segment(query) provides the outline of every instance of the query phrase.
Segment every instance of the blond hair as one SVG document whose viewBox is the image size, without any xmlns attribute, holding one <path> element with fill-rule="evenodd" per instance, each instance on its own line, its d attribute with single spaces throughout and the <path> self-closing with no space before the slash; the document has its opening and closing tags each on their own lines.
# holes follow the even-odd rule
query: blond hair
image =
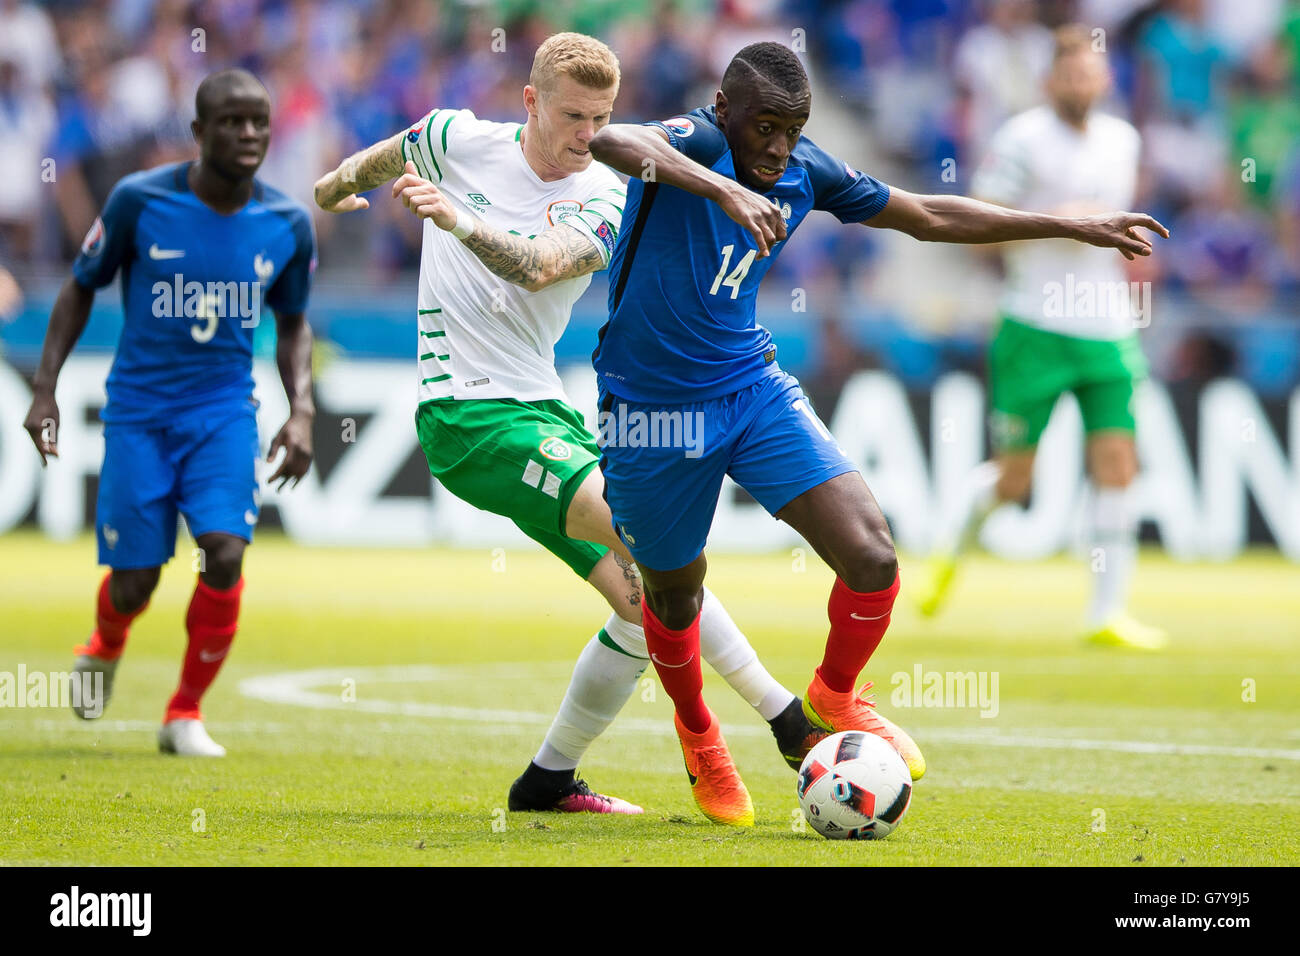
<svg viewBox="0 0 1300 956">
<path fill-rule="evenodd" d="M 599 90 L 614 88 L 616 93 L 620 80 L 620 70 L 617 58 L 607 45 L 594 37 L 572 32 L 551 35 L 537 49 L 530 74 L 529 83 L 539 90 L 551 90 L 558 75 L 567 75 L 581 85 Z"/>
<path fill-rule="evenodd" d="M 1092 33 L 1085 25 L 1077 23 L 1071 23 L 1059 27 L 1053 31 L 1054 46 L 1053 57 L 1054 63 L 1073 55 L 1085 52 L 1099 52 L 1095 45 Z"/>
</svg>

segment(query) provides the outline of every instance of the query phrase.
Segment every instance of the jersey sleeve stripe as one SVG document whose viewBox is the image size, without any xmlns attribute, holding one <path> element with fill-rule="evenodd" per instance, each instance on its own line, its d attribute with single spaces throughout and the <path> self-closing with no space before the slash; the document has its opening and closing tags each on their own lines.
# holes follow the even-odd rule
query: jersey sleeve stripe
<svg viewBox="0 0 1300 956">
<path fill-rule="evenodd" d="M 610 200 L 606 199 L 596 198 L 588 201 L 587 206 L 588 208 L 596 203 L 603 203 L 615 209 L 621 217 L 624 209 Z"/>
<path fill-rule="evenodd" d="M 457 114 L 453 112 L 442 128 L 441 138 L 442 152 L 445 158 L 447 151 L 447 139 L 448 129 L 451 123 L 456 117 Z"/>
<path fill-rule="evenodd" d="M 424 384 L 435 383 L 448 380 L 452 377 L 450 373 L 446 373 L 441 375 L 423 379 L 421 382 L 422 386 Z"/>
<path fill-rule="evenodd" d="M 440 313 L 442 311 L 441 308 L 432 308 L 430 309 L 419 309 L 418 312 L 419 315 Z"/>
<path fill-rule="evenodd" d="M 431 150 L 426 143 L 425 151 L 432 166 L 437 175 L 439 182 L 443 179 L 443 175 L 439 165 Z"/>
</svg>

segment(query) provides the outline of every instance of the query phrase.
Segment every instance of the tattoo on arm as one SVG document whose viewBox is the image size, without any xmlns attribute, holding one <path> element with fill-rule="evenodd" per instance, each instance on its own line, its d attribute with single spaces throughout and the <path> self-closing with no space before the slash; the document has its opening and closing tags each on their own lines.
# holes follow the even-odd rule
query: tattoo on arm
<svg viewBox="0 0 1300 956">
<path fill-rule="evenodd" d="M 400 176 L 404 169 L 401 143 L 404 133 L 399 133 L 350 156 L 341 163 L 336 171 L 328 194 L 318 198 L 318 202 L 326 206 L 332 205 L 348 195 L 363 193 Z"/>
<path fill-rule="evenodd" d="M 635 564 L 626 560 L 614 552 L 614 560 L 622 570 L 625 580 L 630 584 L 632 589 L 628 598 L 630 606 L 639 607 L 641 603 L 643 590 L 640 574 Z"/>
<path fill-rule="evenodd" d="M 562 225 L 546 231 L 532 239 L 502 231 L 481 221 L 476 221 L 473 233 L 462 241 L 492 273 L 504 279 L 532 291 L 536 291 L 554 282 L 587 274 L 603 268 L 604 262 L 599 249 L 576 229 Z"/>
</svg>

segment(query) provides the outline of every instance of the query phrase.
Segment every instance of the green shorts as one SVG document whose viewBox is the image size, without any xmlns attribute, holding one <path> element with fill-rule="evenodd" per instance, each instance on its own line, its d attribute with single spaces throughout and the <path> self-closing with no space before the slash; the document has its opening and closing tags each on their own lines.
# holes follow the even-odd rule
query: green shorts
<svg viewBox="0 0 1300 956">
<path fill-rule="evenodd" d="M 431 472 L 446 490 L 476 507 L 511 519 L 523 532 L 557 556 L 585 580 L 608 549 L 600 545 L 565 537 L 566 515 L 573 496 L 599 459 L 598 447 L 578 412 L 560 400 L 525 402 L 512 399 L 440 400 L 423 403 L 416 411 L 416 431 Z"/>
<path fill-rule="evenodd" d="M 1072 391 L 1078 402 L 1087 436 L 1102 431 L 1135 432 L 1133 401 L 1136 382 L 1147 376 L 1147 365 L 1136 333 L 1118 340 L 1093 340 L 1042 330 L 1004 315 L 993 341 L 989 360 L 991 427 L 995 451 L 1004 452 L 1030 449 L 1037 445 L 1060 395 Z"/>
</svg>

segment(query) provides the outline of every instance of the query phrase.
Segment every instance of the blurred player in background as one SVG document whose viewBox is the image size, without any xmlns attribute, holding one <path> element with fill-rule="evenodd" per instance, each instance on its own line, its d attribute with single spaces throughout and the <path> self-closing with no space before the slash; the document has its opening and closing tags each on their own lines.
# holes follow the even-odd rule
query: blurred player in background
<svg viewBox="0 0 1300 956">
<path fill-rule="evenodd" d="M 607 266 L 620 230 L 626 189 L 615 174 L 592 160 L 588 142 L 610 119 L 620 79 L 617 58 L 602 42 L 583 35 L 561 32 L 538 48 L 523 97 L 528 116 L 524 125 L 481 121 L 467 110 L 434 109 L 416 125 L 351 157 L 316 184 L 316 200 L 326 211 L 343 212 L 369 207 L 359 194 L 401 175 L 392 192 L 425 221 L 418 297 L 419 383 L 416 428 L 432 473 L 447 491 L 481 509 L 509 518 L 600 592 L 614 611 L 581 653 L 562 706 L 536 756 L 510 789 L 509 809 L 640 814 L 639 806 L 594 792 L 575 773 L 579 760 L 632 694 L 648 660 L 641 622 L 641 583 L 630 556 L 612 530 L 594 438 L 568 400 L 554 366 L 554 348 L 592 274 Z M 769 722 L 783 756 L 795 769 L 820 734 L 810 727 L 797 697 L 773 679 L 715 596 L 705 594 L 702 629 L 704 658 Z"/>
<path fill-rule="evenodd" d="M 1084 638 L 1098 644 L 1156 650 L 1167 644 L 1166 634 L 1132 619 L 1124 610 L 1137 556 L 1137 527 L 1129 490 L 1138 470 L 1133 406 L 1135 386 L 1148 372 L 1136 329 L 1147 322 L 1149 304 L 1128 281 L 1120 261 L 1106 251 L 1058 239 L 1004 249 L 1008 273 L 1000 324 L 991 347 L 989 368 L 995 460 L 974 470 L 948 521 L 919 599 L 923 613 L 936 614 L 947 595 L 961 552 L 975 542 L 986 518 L 1003 503 L 1024 501 L 1029 496 L 1036 447 L 1060 395 L 1072 391 L 1078 401 L 1086 436 L 1087 467 L 1092 480 L 1088 517 L 1094 579 Z M 1130 205 L 1135 195 L 1140 136 L 1128 122 L 1092 109 L 1111 87 L 1105 55 L 1094 50 L 1088 29 L 1075 25 L 1057 30 L 1054 61 L 1046 86 L 1049 103 L 1019 114 L 1001 127 L 973 181 L 973 194 L 989 202 L 1062 215 L 1088 215 Z"/>
<path fill-rule="evenodd" d="M 1126 256 L 1150 254 L 1150 243 L 1133 231 L 1136 226 L 1165 231 L 1149 216 L 1125 213 L 1087 218 L 1065 218 L 1015 211 L 957 196 L 917 196 L 879 182 L 829 155 L 801 134 L 811 109 L 811 87 L 799 58 L 787 47 L 766 41 L 742 48 L 726 69 L 715 104 L 658 124 L 607 126 L 590 141 L 595 158 L 630 176 L 625 228 L 611 261 L 610 314 L 594 356 L 603 410 L 620 420 L 672 410 L 702 418 L 708 446 L 695 458 L 671 448 L 646 448 L 615 428 L 601 446 L 607 495 L 619 533 L 639 565 L 645 585 L 644 626 L 652 661 L 675 706 L 675 721 L 695 799 L 705 813 L 719 822 L 752 825 L 753 805 L 726 748 L 716 717 L 703 701 L 698 659 L 706 543 L 723 477 L 729 474 L 772 514 L 798 531 L 837 574 L 827 607 L 831 625 L 823 659 L 803 699 L 812 724 L 828 731 L 866 730 L 892 743 L 916 780 L 925 772 L 925 759 L 912 739 L 853 690 L 856 680 L 885 634 L 899 586 L 896 556 L 887 523 L 861 475 L 811 409 L 797 381 L 779 368 L 769 332 L 756 322 L 757 286 L 788 237 L 814 208 L 831 212 L 842 222 L 894 229 L 924 240 L 975 243 L 1059 237 L 1121 249 Z"/>
<path fill-rule="evenodd" d="M 109 696 L 131 623 L 144 610 L 175 547 L 178 512 L 183 515 L 199 549 L 198 581 L 185 618 L 188 642 L 178 688 L 168 704 L 158 738 L 161 751 L 190 756 L 223 756 L 226 751 L 206 734 L 199 703 L 226 659 L 235 635 L 243 586 L 242 558 L 258 516 L 257 441 L 251 343 L 264 300 L 277 316 L 277 364 L 290 404 L 290 417 L 270 444 L 268 462 L 282 449 L 286 453 L 269 482 L 301 479 L 312 459 L 311 330 L 304 316 L 316 256 L 308 210 L 254 178 L 269 144 L 270 101 L 264 86 L 246 70 L 212 73 L 198 86 L 192 130 L 201 159 L 132 174 L 117 184 L 91 229 L 53 308 L 25 425 L 43 459 L 57 454 L 56 378 L 89 318 L 95 294 L 121 271 L 124 325 L 106 387 L 109 400 L 103 411 L 105 452 L 96 511 L 99 562 L 112 568 L 99 587 L 95 628 L 87 644 L 76 648 L 75 672 L 103 674 L 103 696 L 74 707 L 82 718 L 99 717 Z"/>
</svg>

